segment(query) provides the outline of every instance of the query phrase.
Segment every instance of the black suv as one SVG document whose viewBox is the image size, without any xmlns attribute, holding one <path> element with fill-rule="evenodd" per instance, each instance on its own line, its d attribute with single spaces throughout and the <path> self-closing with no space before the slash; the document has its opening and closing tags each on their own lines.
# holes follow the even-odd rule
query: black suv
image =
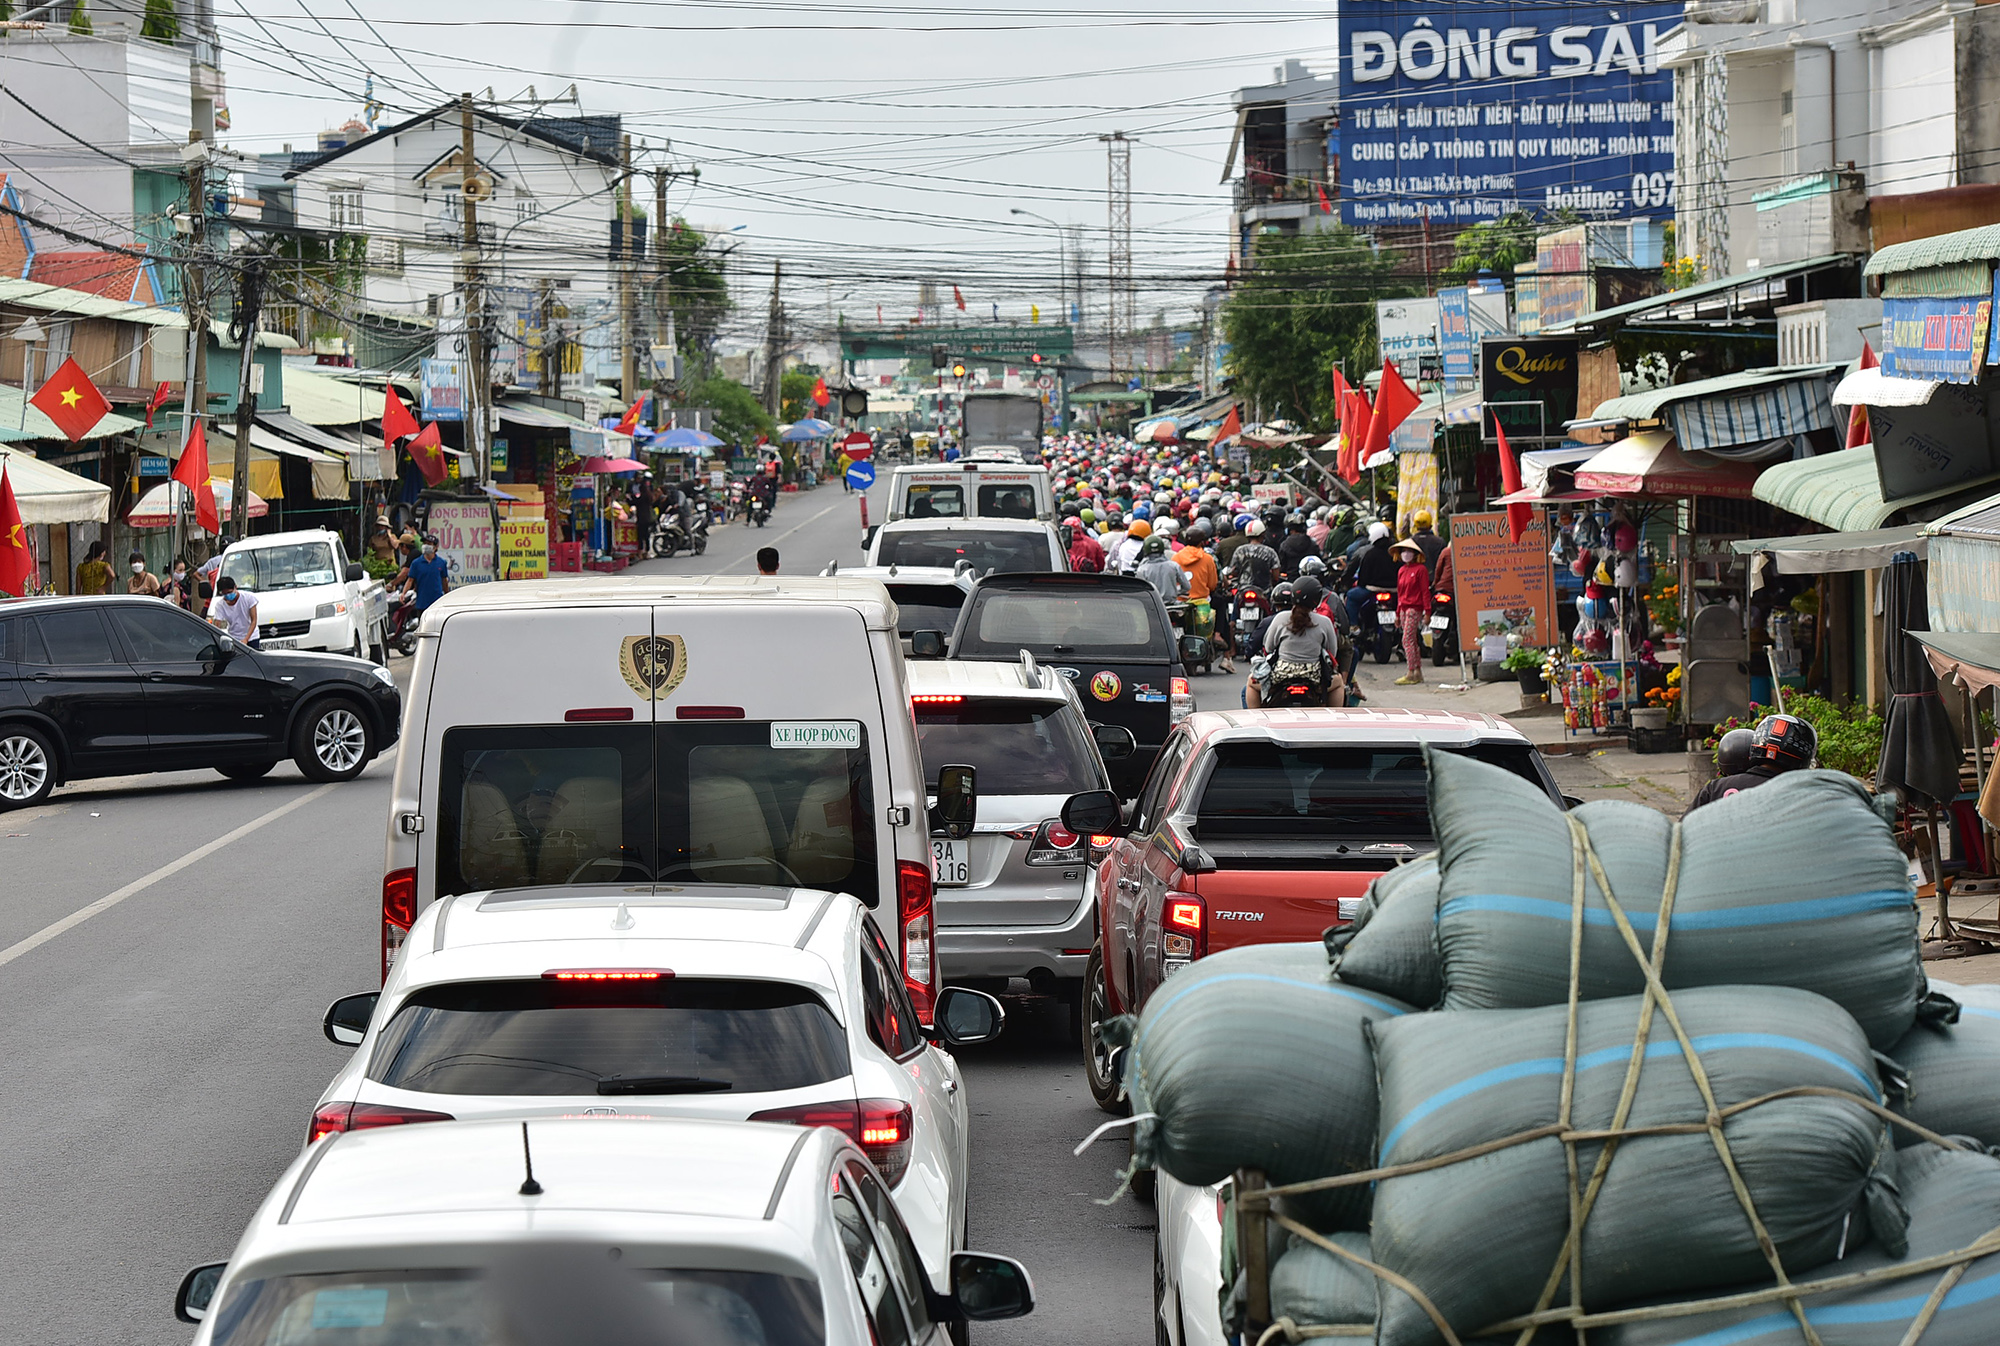
<svg viewBox="0 0 2000 1346">
<path fill-rule="evenodd" d="M 57 783 L 99 776 L 212 767 L 234 780 L 259 778 L 288 755 L 312 781 L 349 781 L 399 735 L 400 696 L 385 669 L 348 656 L 250 650 L 206 622 L 157 598 L 116 596 L 19 600 L 0 605 L 0 810 L 39 803 Z"/>
<path fill-rule="evenodd" d="M 1122 796 L 1134 796 L 1170 731 L 1194 709 L 1184 659 L 1164 605 L 1153 586 L 1137 578 L 1091 573 L 1050 572 L 989 575 L 978 582 L 966 599 L 948 645 L 951 659 L 1018 661 L 1024 649 L 1072 681 L 1088 721 L 1128 729 L 1138 744 L 1132 755 L 1106 761 L 1114 787 Z"/>
</svg>

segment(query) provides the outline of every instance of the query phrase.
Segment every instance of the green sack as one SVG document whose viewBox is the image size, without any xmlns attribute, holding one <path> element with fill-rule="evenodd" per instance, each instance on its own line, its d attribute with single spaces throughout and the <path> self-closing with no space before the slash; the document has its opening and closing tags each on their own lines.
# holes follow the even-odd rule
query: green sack
<svg viewBox="0 0 2000 1346">
<path fill-rule="evenodd" d="M 1343 981 L 1396 998 L 1421 1008 L 1435 1008 L 1443 994 L 1437 946 L 1438 861 L 1434 854 L 1404 864 L 1372 881 L 1352 925 L 1328 932 L 1325 938 L 1336 972 Z"/>
</svg>

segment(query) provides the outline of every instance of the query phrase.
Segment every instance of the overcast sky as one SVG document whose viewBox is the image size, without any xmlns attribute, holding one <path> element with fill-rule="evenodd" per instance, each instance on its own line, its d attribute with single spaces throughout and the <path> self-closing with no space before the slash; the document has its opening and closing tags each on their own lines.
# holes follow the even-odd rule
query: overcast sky
<svg viewBox="0 0 2000 1346">
<path fill-rule="evenodd" d="M 233 128 L 222 139 L 242 151 L 312 147 L 317 133 L 357 114 L 369 72 L 389 123 L 465 89 L 507 99 L 554 96 L 574 81 L 585 112 L 622 112 L 632 133 L 702 176 L 671 189 L 669 210 L 705 227 L 742 228 L 733 261 L 746 330 L 758 326 L 773 259 L 785 262 L 788 308 L 804 321 L 844 312 L 851 323 L 910 317 L 921 278 L 962 288 L 971 320 L 1026 320 L 1029 302 L 1057 318 L 1057 231 L 1010 208 L 1080 225 L 1093 272 L 1103 272 L 1106 234 L 1106 150 L 1096 137 L 1118 129 L 1132 136 L 1133 229 L 1140 316 L 1190 313 L 1206 286 L 1191 276 L 1218 273 L 1226 254 L 1227 190 L 1218 182 L 1232 126 L 1231 92 L 1267 80 L 1286 55 L 1327 68 L 1336 34 L 1330 6 L 1203 7 L 1188 0 L 1000 0 L 984 10 L 883 0 L 830 0 L 810 9 L 763 0 L 220 0 Z"/>
</svg>

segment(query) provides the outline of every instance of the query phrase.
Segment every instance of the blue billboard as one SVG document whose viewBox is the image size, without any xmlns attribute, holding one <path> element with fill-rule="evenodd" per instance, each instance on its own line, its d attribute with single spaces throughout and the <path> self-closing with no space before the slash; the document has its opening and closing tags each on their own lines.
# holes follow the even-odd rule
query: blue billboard
<svg viewBox="0 0 2000 1346">
<path fill-rule="evenodd" d="M 1342 0 L 1340 7 L 1341 214 L 1344 222 L 1357 228 L 1436 223 L 1460 228 L 1525 209 L 1542 219 L 1563 210 L 1585 220 L 1670 214 L 1674 206 L 1673 77 L 1658 62 L 1659 41 L 1682 21 L 1680 3 L 1604 4 L 1514 0 Z"/>
</svg>

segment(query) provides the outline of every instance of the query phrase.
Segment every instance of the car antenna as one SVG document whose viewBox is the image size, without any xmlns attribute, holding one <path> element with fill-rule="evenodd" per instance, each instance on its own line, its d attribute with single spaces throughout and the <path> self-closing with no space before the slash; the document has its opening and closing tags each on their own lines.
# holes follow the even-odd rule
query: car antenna
<svg viewBox="0 0 2000 1346">
<path fill-rule="evenodd" d="M 521 1125 L 525 1174 L 525 1178 L 518 1190 L 519 1195 L 534 1196 L 543 1194 L 544 1190 L 541 1184 L 535 1179 L 532 1168 L 532 1158 L 528 1133 L 528 1124 L 524 1121 Z"/>
</svg>

